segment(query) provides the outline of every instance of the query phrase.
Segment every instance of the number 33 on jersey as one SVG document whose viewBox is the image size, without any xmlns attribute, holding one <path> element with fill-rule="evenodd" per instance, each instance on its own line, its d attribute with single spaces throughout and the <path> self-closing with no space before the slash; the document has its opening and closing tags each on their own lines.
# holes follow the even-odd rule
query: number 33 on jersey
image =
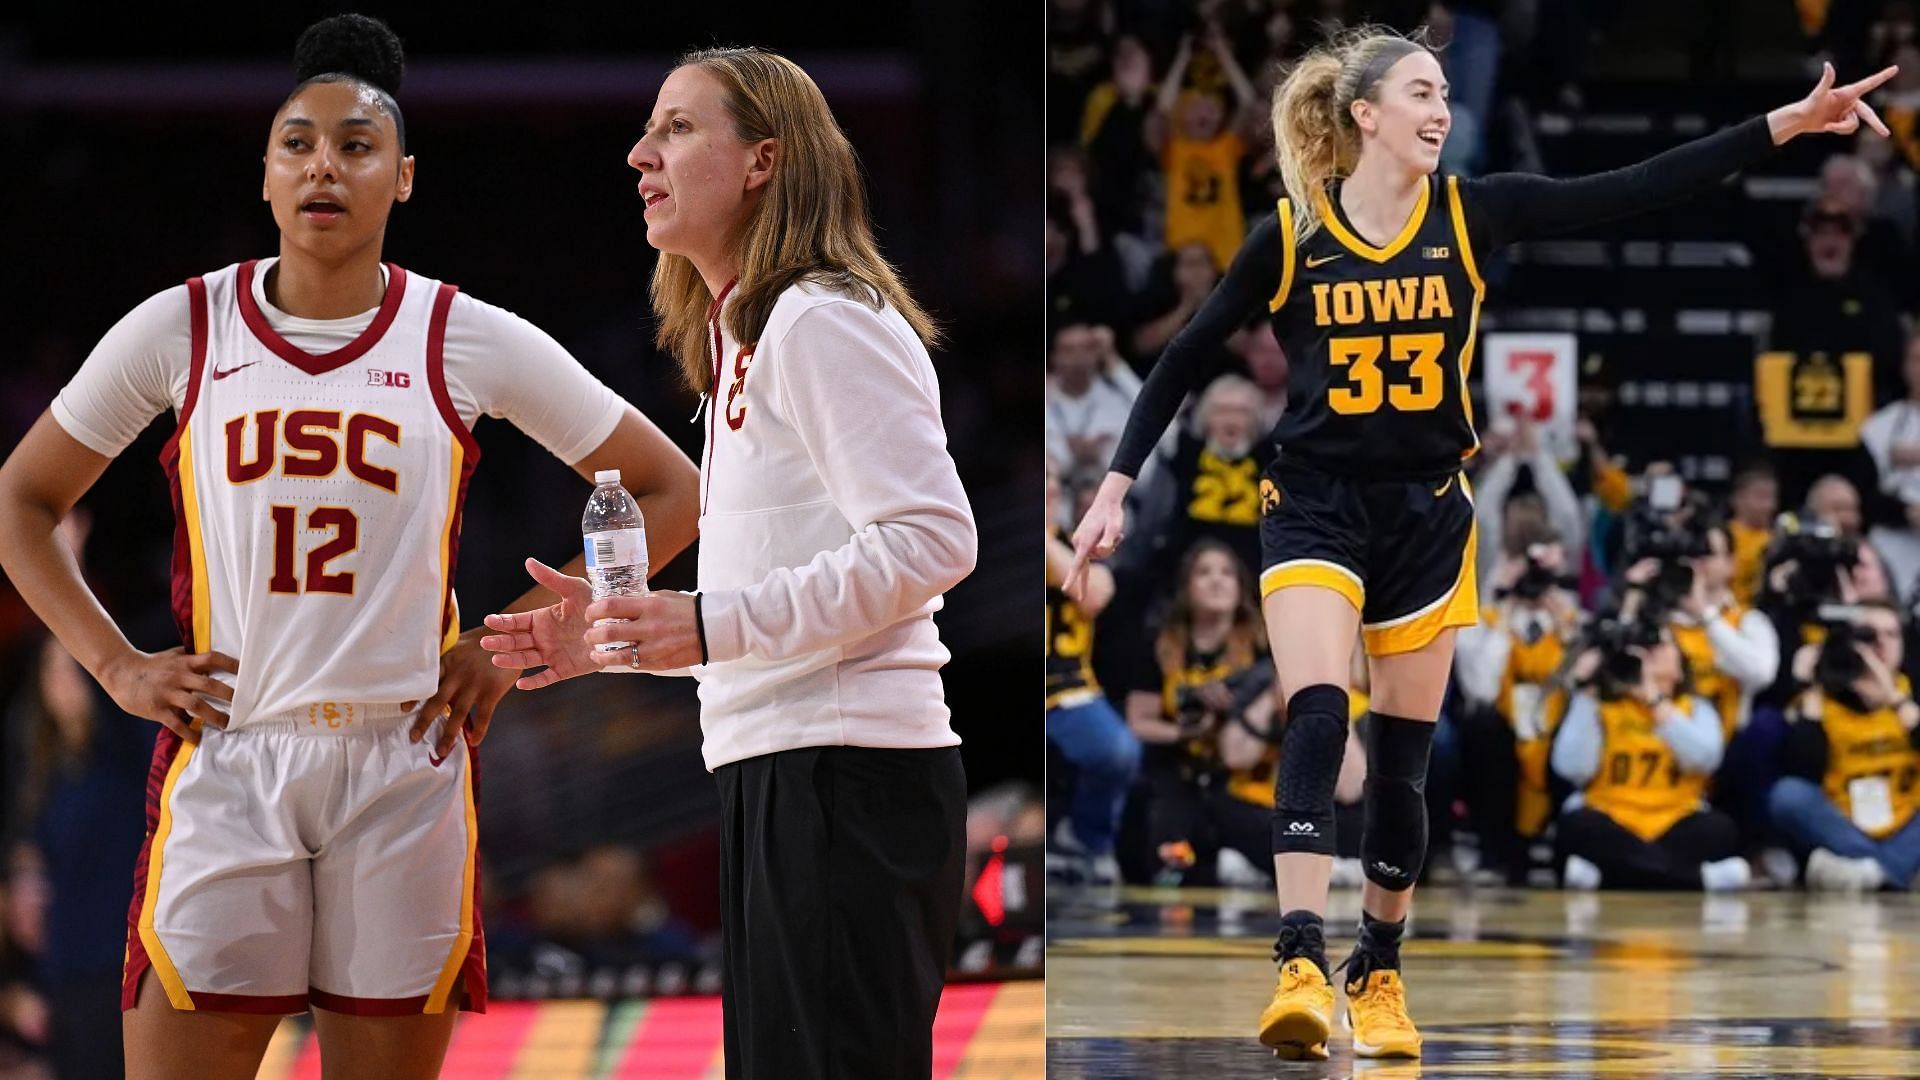
<svg viewBox="0 0 1920 1080">
<path fill-rule="evenodd" d="M 220 650 L 240 660 L 233 716 L 269 716 L 316 701 L 400 701 L 426 697 L 437 681 L 438 655 L 459 632 L 452 588 L 462 502 L 479 451 L 446 392 L 441 351 L 454 288 L 389 265 L 385 299 L 364 332 L 346 346 L 325 355 L 308 354 L 273 330 L 254 301 L 251 262 L 190 280 L 193 353 L 188 387 L 177 430 L 162 452 L 177 511 L 173 603 L 182 634 L 195 651 Z"/>
<path fill-rule="evenodd" d="M 1282 199 L 1278 211 L 1282 249 L 1282 282 L 1269 304 L 1277 336 L 1290 360 L 1289 411 L 1274 436 L 1289 455 L 1361 469 L 1375 463 L 1409 474 L 1447 474 L 1478 447 L 1467 388 L 1483 288 L 1469 243 L 1458 190 L 1452 178 L 1428 178 L 1402 231 L 1383 248 L 1368 244 L 1342 217 L 1335 198 L 1315 197 L 1323 227 L 1296 243 L 1291 200 Z"/>
</svg>

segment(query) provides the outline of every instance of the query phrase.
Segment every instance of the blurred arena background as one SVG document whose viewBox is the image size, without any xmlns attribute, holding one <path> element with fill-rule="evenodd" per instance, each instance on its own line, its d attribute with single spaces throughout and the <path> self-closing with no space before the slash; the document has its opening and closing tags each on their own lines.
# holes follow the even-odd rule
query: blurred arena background
<svg viewBox="0 0 1920 1080">
<path fill-rule="evenodd" d="M 266 123 L 290 87 L 294 37 L 315 17 L 355 9 L 388 20 L 409 49 L 402 103 L 419 172 L 415 198 L 393 216 L 386 255 L 532 319 L 698 458 L 696 402 L 652 345 L 646 287 L 652 260 L 625 156 L 675 55 L 703 44 L 759 44 L 788 54 L 816 79 L 863 160 L 884 251 L 950 335 L 938 363 L 949 439 L 981 527 L 979 570 L 949 596 L 938 623 L 954 657 L 945 680 L 973 791 L 966 917 L 939 1029 L 938 1076 L 1038 1076 L 1040 1048 L 1040 755 L 1018 673 L 1031 672 L 1036 617 L 1024 591 L 1040 571 L 1030 523 L 1041 514 L 1036 345 L 1041 340 L 1039 4 L 998 2 L 981 9 L 915 0 L 874 18 L 868 6 L 522 4 L 503 14 L 437 5 L 202 5 L 114 18 L 78 5 L 32 3 L 0 17 L 0 145 L 16 161 L 0 184 L 8 267 L 0 317 L 14 346 L 0 370 L 0 447 L 11 450 L 105 329 L 142 299 L 193 274 L 277 250 L 276 230 L 258 191 Z M 718 1077 L 716 794 L 702 766 L 692 681 L 583 679 L 505 701 L 483 749 L 482 848 L 494 1003 L 486 1019 L 462 1024 L 448 1060 L 447 1077 Z M 116 986 L 150 725 L 124 717 L 43 631 L 9 586 L 0 586 L 0 834 L 7 844 L 0 917 L 0 1076 L 47 1076 L 54 1036 L 119 1039 Z M 569 558 L 588 486 L 505 424 L 479 425 L 485 459 L 471 488 L 457 584 L 463 610 L 476 619 L 526 588 L 521 557 Z M 155 457 L 168 427 L 162 420 L 110 468 L 76 515 L 88 578 L 139 648 L 174 646 L 166 594 L 172 511 Z M 300 1019 L 284 1025 L 263 1076 L 318 1076 L 316 1047 Z M 657 580 L 690 588 L 695 556 L 687 551 Z"/>
<path fill-rule="evenodd" d="M 1920 756 L 1906 720 L 1881 730 L 1887 762 L 1865 768 L 1830 696 L 1864 677 L 1828 666 L 1870 633 L 1900 693 L 1913 685 L 1920 573 L 1920 260 L 1916 256 L 1920 36 L 1911 0 L 1417 0 L 1048 0 L 1048 458 L 1063 490 L 1053 527 L 1070 532 L 1100 480 L 1145 371 L 1214 287 L 1245 231 L 1283 195 L 1272 152 L 1270 92 L 1287 65 L 1341 24 L 1430 25 L 1452 90 L 1443 172 L 1581 175 L 1622 166 L 1805 95 L 1829 59 L 1844 83 L 1897 62 L 1902 72 L 1871 98 L 1894 134 L 1798 139 L 1761 166 L 1677 207 L 1518 247 L 1482 266 L 1489 285 L 1470 382 L 1485 448 L 1469 466 L 1479 511 L 1483 626 L 1462 633 L 1429 781 L 1429 889 L 1417 904 L 1408 970 L 1412 1013 L 1429 1033 L 1426 1059 L 1379 1075 L 1910 1075 L 1920 1070 L 1909 982 L 1920 943 L 1911 898 Z M 1091 669 L 1127 728 L 1120 738 L 1049 757 L 1049 1066 L 1057 1076 L 1274 1075 L 1252 1032 L 1272 976 L 1260 962 L 1276 929 L 1267 825 L 1277 751 L 1236 737 L 1242 712 L 1201 694 L 1266 659 L 1234 659 L 1231 607 L 1200 597 L 1204 564 L 1224 558 L 1246 587 L 1258 567 L 1256 483 L 1286 396 L 1287 363 L 1262 312 L 1230 340 L 1135 488 L 1112 601 L 1091 626 Z M 1557 747 L 1568 702 L 1594 690 L 1571 666 L 1620 656 L 1621 598 L 1640 591 L 1642 633 L 1671 635 L 1727 727 L 1695 821 L 1718 838 L 1690 856 L 1662 854 L 1641 874 L 1585 844 L 1596 813 L 1577 801 L 1590 776 Z M 1081 843 L 1067 808 L 1084 783 L 1125 786 L 1127 815 L 1110 852 Z M 1352 742 L 1339 785 L 1341 854 L 1356 856 L 1364 755 Z M 1358 905 L 1359 863 L 1339 860 L 1330 936 L 1349 937 Z M 1074 623 L 1048 643 L 1062 673 L 1088 639 Z M 1859 780 L 1890 795 L 1885 815 L 1848 796 Z M 1775 978 L 1770 994 L 1738 986 L 1740 962 Z M 1337 1046 L 1334 1061 L 1286 1075 L 1344 1075 L 1355 1066 Z M 1820 613 L 1829 600 L 1890 607 Z M 1877 698 L 1862 707 L 1882 725 L 1895 719 Z M 1640 1040 L 1622 1062 L 1604 1044 Z"/>
</svg>

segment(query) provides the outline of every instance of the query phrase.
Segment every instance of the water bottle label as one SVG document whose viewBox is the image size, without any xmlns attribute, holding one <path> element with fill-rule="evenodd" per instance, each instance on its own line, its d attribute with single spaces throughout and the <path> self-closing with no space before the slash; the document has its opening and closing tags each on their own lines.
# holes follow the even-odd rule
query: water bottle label
<svg viewBox="0 0 1920 1080">
<path fill-rule="evenodd" d="M 610 530 L 585 534 L 583 540 L 587 570 L 606 569 L 638 565 L 646 561 L 645 531 L 641 528 Z"/>
</svg>

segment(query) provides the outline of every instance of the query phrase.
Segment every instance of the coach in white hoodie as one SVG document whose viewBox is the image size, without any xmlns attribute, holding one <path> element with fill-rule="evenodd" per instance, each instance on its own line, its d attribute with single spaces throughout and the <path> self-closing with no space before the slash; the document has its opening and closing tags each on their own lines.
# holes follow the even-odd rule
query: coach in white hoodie
<svg viewBox="0 0 1920 1080">
<path fill-rule="evenodd" d="M 795 64 L 757 49 L 714 49 L 688 55 L 666 80 L 630 163 L 640 172 L 649 243 L 661 251 L 652 286 L 660 339 L 705 396 L 698 594 L 663 592 L 591 603 L 586 584 L 528 560 L 530 571 L 564 600 L 540 611 L 488 618 L 497 634 L 483 640 L 501 666 L 549 668 L 518 683 L 529 689 L 599 667 L 665 673 L 688 667 L 700 680 L 705 759 L 721 788 L 725 1041 L 728 1080 L 928 1077 L 932 1066 L 931 1029 L 962 899 L 966 784 L 938 670 L 949 658 L 932 619 L 944 593 L 972 570 L 978 545 L 971 511 L 946 447 L 928 344 L 937 332 L 874 246 L 856 159 L 815 85 Z M 635 641 L 620 653 L 596 654 L 592 644 Z"/>
</svg>

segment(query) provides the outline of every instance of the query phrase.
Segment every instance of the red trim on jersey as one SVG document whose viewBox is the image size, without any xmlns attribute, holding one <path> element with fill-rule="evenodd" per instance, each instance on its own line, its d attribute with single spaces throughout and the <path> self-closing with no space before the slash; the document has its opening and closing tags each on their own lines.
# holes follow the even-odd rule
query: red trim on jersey
<svg viewBox="0 0 1920 1080">
<path fill-rule="evenodd" d="M 182 744 L 182 738 L 170 729 L 162 727 L 157 734 L 146 787 L 146 833 L 134 870 L 133 891 L 127 919 L 127 945 L 123 979 L 121 1008 L 131 1010 L 136 1005 L 141 978 L 151 963 L 138 930 L 145 898 L 151 847 L 158 825 L 166 776 Z"/>
<path fill-rule="evenodd" d="M 365 998 L 334 994 L 311 987 L 307 996 L 313 1007 L 347 1015 L 391 1017 L 421 1014 L 428 1000 L 428 994 L 405 998 Z"/>
<path fill-rule="evenodd" d="M 226 1012 L 252 1014 L 286 1015 L 307 1012 L 309 1005 L 309 994 L 302 994 L 274 996 L 254 995 L 220 994 L 188 991 L 196 1011 Z"/>
<path fill-rule="evenodd" d="M 473 856 L 475 862 L 473 876 L 472 917 L 473 932 L 467 955 L 462 964 L 461 979 L 466 990 L 460 1006 L 462 1011 L 485 1013 L 488 1000 L 488 979 L 485 955 L 485 941 L 482 917 L 482 875 L 479 861 L 481 856 L 477 844 Z M 474 803 L 476 823 L 481 799 L 481 772 L 477 748 L 470 743 L 467 747 L 470 789 Z"/>
<path fill-rule="evenodd" d="M 176 526 L 171 571 L 170 600 L 184 647 L 191 652 L 197 647 L 193 637 L 193 581 L 189 537 L 180 478 L 179 443 L 197 403 L 204 377 L 209 321 L 207 292 L 203 278 L 195 277 L 187 280 L 190 304 L 190 374 L 177 425 L 160 452 L 160 463 L 169 482 Z"/>
<path fill-rule="evenodd" d="M 427 374 L 432 397 L 443 418 L 470 458 L 476 460 L 480 455 L 479 445 L 461 419 L 451 400 L 444 377 L 444 343 L 450 307 L 458 287 L 451 284 L 441 283 L 436 293 L 429 322 L 427 344 Z"/>
<path fill-rule="evenodd" d="M 711 303 L 708 316 L 712 337 L 712 375 L 706 403 L 708 426 L 707 473 L 701 507 L 704 515 L 710 492 L 715 433 L 714 413 L 718 400 L 718 383 L 722 374 L 722 335 L 718 317 L 725 300 L 737 283 L 737 278 L 729 281 Z"/>
<path fill-rule="evenodd" d="M 187 280 L 190 305 L 190 372 L 184 399 L 175 429 L 163 447 L 161 458 L 164 463 L 177 449 L 178 441 L 195 408 L 200 391 L 208 346 L 208 302 L 204 278 L 194 277 Z"/>
<path fill-rule="evenodd" d="M 431 395 L 444 421 L 463 448 L 462 462 L 449 536 L 446 584 L 440 628 L 443 636 L 455 616 L 454 597 L 454 581 L 464 506 L 471 477 L 481 457 L 481 448 L 469 429 L 465 426 L 451 401 L 444 375 L 444 346 L 446 326 L 452 301 L 458 290 L 454 285 L 441 283 L 435 296 L 428 328 L 426 367 Z"/>
<path fill-rule="evenodd" d="M 251 285 L 256 259 L 239 264 L 236 282 L 236 298 L 243 320 L 259 341 L 277 355 L 311 375 L 321 375 L 353 362 L 377 344 L 395 318 L 404 295 L 408 274 L 397 265 L 388 263 L 389 279 L 381 305 L 372 322 L 356 339 L 337 350 L 320 356 L 310 354 L 285 340 L 268 323 L 253 296 Z"/>
</svg>

